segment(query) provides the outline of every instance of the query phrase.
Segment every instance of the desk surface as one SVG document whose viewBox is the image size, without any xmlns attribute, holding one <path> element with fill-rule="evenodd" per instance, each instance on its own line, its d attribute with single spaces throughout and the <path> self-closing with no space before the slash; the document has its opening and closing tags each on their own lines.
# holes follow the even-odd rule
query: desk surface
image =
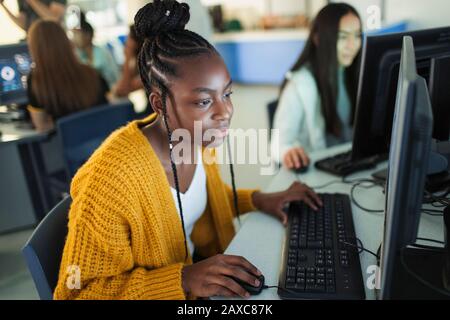
<svg viewBox="0 0 450 320">
<path fill-rule="evenodd" d="M 273 286 L 278 285 L 278 280 L 281 264 L 282 248 L 285 237 L 285 228 L 274 218 L 259 212 L 253 212 L 248 215 L 227 249 L 225 253 L 243 256 L 259 268 L 264 274 L 266 281 L 266 285 Z M 367 249 L 376 252 L 382 240 L 384 217 L 384 213 L 368 213 L 358 208 L 352 203 L 352 210 L 356 235 Z M 331 181 L 339 180 L 340 178 L 320 171 L 311 166 L 308 173 L 298 176 L 291 172 L 283 169 L 275 176 L 265 192 L 274 192 L 286 189 L 290 184 L 298 179 L 312 187 L 323 185 Z M 375 187 L 370 189 L 358 188 L 355 192 L 355 196 L 360 204 L 371 209 L 384 209 L 385 198 L 382 188 Z M 418 237 L 429 238 L 443 240 L 443 226 L 442 217 L 434 217 L 422 214 Z M 376 265 L 376 258 L 364 251 L 360 256 L 363 278 L 365 283 L 371 274 L 367 274 L 367 268 L 372 265 Z M 313 161 L 338 153 L 349 150 L 351 145 L 345 145 L 321 151 L 311 155 Z M 338 183 L 316 191 L 323 193 L 350 193 L 351 185 Z M 274 300 L 279 299 L 276 289 L 266 289 L 260 295 L 251 297 L 250 299 L 269 299 Z M 371 173 L 386 167 L 388 163 L 381 164 L 375 169 L 354 174 L 348 179 L 368 178 Z M 375 291 L 368 289 L 365 284 L 366 299 L 375 299 Z"/>
<path fill-rule="evenodd" d="M 2 134 L 0 136 L 0 144 L 6 143 L 15 142 L 33 142 L 31 141 L 42 139 L 48 136 L 50 132 L 40 133 L 35 130 L 29 122 L 19 121 L 12 122 L 0 122 L 0 130 Z"/>
</svg>

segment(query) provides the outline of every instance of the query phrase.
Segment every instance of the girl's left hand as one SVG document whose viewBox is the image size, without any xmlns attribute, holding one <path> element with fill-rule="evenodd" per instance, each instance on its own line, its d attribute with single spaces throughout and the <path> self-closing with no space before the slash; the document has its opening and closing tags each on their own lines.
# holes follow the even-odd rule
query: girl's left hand
<svg viewBox="0 0 450 320">
<path fill-rule="evenodd" d="M 318 195 L 310 188 L 306 185 L 299 182 L 294 182 L 287 190 L 275 193 L 265 193 L 257 192 L 253 193 L 252 198 L 255 207 L 262 211 L 279 219 L 285 227 L 287 224 L 287 215 L 283 210 L 288 203 L 294 201 L 302 201 L 316 211 L 324 205 Z"/>
</svg>

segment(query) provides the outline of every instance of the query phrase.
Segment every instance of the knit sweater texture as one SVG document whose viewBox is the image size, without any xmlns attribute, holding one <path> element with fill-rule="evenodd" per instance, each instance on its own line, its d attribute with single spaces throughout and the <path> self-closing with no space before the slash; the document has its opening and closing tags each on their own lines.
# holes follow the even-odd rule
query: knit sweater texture
<svg viewBox="0 0 450 320">
<path fill-rule="evenodd" d="M 142 120 L 134 121 L 112 133 L 79 170 L 72 181 L 70 192 L 73 200 L 69 213 L 68 231 L 60 267 L 58 282 L 54 294 L 54 299 L 190 299 L 195 297 L 186 295 L 182 287 L 182 267 L 192 263 L 191 256 L 185 262 L 185 247 L 181 220 L 172 197 L 168 180 L 161 163 L 141 128 L 155 121 L 156 116 L 152 115 Z M 224 252 L 235 234 L 233 219 L 235 215 L 232 189 L 221 180 L 218 164 L 213 161 L 215 154 L 213 149 L 203 149 L 203 164 L 207 178 L 208 200 L 206 210 L 195 224 L 191 237 L 197 252 L 205 258 Z M 251 195 L 257 190 L 238 190 L 238 206 L 241 213 L 255 211 Z"/>
</svg>

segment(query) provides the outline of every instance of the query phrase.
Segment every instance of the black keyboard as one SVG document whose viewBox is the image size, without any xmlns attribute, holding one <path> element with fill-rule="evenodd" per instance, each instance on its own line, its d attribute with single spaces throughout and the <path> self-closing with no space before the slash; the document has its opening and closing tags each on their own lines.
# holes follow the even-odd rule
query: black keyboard
<svg viewBox="0 0 450 320">
<path fill-rule="evenodd" d="M 344 176 L 360 171 L 368 169 L 375 167 L 378 163 L 383 161 L 387 159 L 387 155 L 377 155 L 357 160 L 352 159 L 352 151 L 348 152 L 339 154 L 316 162 L 315 167 L 321 170 L 340 176 Z"/>
<path fill-rule="evenodd" d="M 349 196 L 341 194 L 318 194 L 325 204 L 317 213 L 301 202 L 292 202 L 289 207 L 288 218 L 288 224 L 280 273 L 278 294 L 281 299 L 365 299 L 364 285 L 355 234 Z"/>
</svg>

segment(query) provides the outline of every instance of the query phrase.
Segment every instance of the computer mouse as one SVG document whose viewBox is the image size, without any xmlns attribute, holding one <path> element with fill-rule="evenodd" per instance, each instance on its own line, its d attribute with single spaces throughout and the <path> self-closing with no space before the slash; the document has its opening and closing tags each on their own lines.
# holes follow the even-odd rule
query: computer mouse
<svg viewBox="0 0 450 320">
<path fill-rule="evenodd" d="M 302 174 L 307 172 L 309 168 L 308 166 L 301 166 L 303 167 L 294 169 L 294 172 L 297 174 Z"/>
<path fill-rule="evenodd" d="M 297 174 L 302 174 L 307 172 L 309 168 L 309 166 L 304 164 L 302 160 L 300 158 L 301 167 L 299 168 L 293 168 L 292 170 Z"/>
<path fill-rule="evenodd" d="M 251 295 L 257 295 L 261 293 L 263 289 L 265 283 L 265 279 L 263 275 L 259 275 L 261 276 L 257 277 L 260 282 L 260 285 L 257 287 L 251 285 L 246 282 L 243 281 L 234 277 L 230 277 L 247 291 Z"/>
</svg>

